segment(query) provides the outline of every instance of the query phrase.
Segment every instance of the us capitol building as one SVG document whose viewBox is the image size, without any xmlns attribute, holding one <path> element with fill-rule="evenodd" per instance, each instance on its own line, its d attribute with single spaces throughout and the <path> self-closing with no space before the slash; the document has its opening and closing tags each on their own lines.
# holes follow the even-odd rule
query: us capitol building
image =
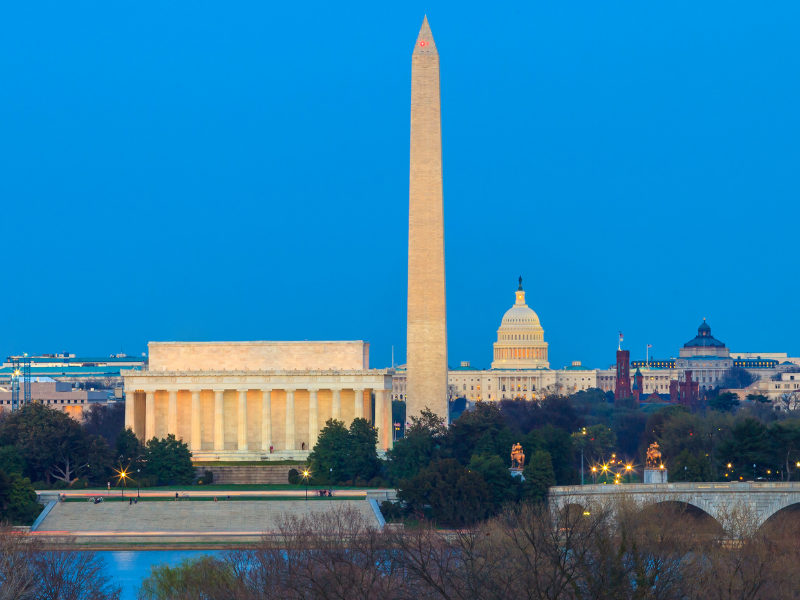
<svg viewBox="0 0 800 600">
<path fill-rule="evenodd" d="M 460 366 L 449 370 L 448 377 L 448 395 L 450 399 L 465 398 L 470 401 L 511 399 L 518 398 L 528 400 L 541 397 L 544 391 L 556 391 L 565 395 L 597 386 L 598 370 L 584 367 L 577 360 L 570 366 L 559 370 L 551 369 L 548 359 L 548 344 L 544 338 L 544 330 L 536 313 L 525 303 L 525 293 L 520 276 L 519 286 L 515 293 L 515 304 L 504 314 L 493 348 L 493 359 L 490 370 L 482 370 L 471 367 L 469 362 L 462 362 Z M 405 365 L 395 368 L 392 386 L 392 400 L 405 400 L 406 380 Z"/>
<path fill-rule="evenodd" d="M 493 348 L 493 359 L 490 369 L 477 369 L 465 361 L 459 367 L 450 367 L 448 374 L 448 399 L 465 398 L 469 401 L 496 401 L 506 399 L 541 399 L 549 393 L 567 395 L 594 388 L 612 392 L 616 386 L 616 365 L 603 369 L 594 369 L 582 366 L 579 360 L 562 369 L 551 369 L 548 359 L 548 344 L 544 338 L 544 330 L 537 314 L 525 303 L 525 292 L 520 278 L 514 305 L 504 314 Z M 789 358 L 786 353 L 764 353 L 730 352 L 726 346 L 711 335 L 711 329 L 704 319 L 695 338 L 683 345 L 677 359 L 632 361 L 630 365 L 641 379 L 640 397 L 668 401 L 671 381 L 683 382 L 690 371 L 701 390 L 713 387 L 723 379 L 726 370 L 735 367 L 743 368 L 762 381 L 767 381 L 777 374 L 800 365 L 800 359 Z M 405 400 L 406 382 L 405 365 L 395 368 L 392 378 L 392 400 Z"/>
</svg>

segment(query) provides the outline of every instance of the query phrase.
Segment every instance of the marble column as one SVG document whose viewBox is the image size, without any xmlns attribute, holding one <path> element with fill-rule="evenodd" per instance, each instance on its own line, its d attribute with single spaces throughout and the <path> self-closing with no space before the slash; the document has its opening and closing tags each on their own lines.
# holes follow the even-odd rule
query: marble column
<svg viewBox="0 0 800 600">
<path fill-rule="evenodd" d="M 126 390 L 125 395 L 125 428 L 132 428 L 136 434 L 135 427 L 135 391 L 131 390 Z"/>
<path fill-rule="evenodd" d="M 145 432 L 145 441 L 148 441 L 154 437 L 155 437 L 155 391 L 146 391 Z"/>
<path fill-rule="evenodd" d="M 355 399 L 355 409 L 354 418 L 365 418 L 364 413 L 364 389 L 354 389 Z"/>
<path fill-rule="evenodd" d="M 200 390 L 191 391 L 192 404 L 191 405 L 191 429 L 190 450 L 195 451 L 201 450 L 201 431 L 200 414 L 201 410 L 200 399 Z"/>
<path fill-rule="evenodd" d="M 290 451 L 295 451 L 295 390 L 293 389 L 285 389 L 286 397 L 286 417 L 285 440 L 285 450 Z"/>
<path fill-rule="evenodd" d="M 246 451 L 248 448 L 247 421 L 247 390 L 240 390 L 238 392 L 239 397 L 238 424 L 238 451 Z"/>
<path fill-rule="evenodd" d="M 391 392 L 384 390 L 384 399 L 386 404 L 385 415 L 386 413 L 387 431 L 387 449 L 393 449 L 394 424 L 392 409 L 392 401 Z"/>
<path fill-rule="evenodd" d="M 167 434 L 177 435 L 177 391 L 169 391 L 167 427 Z"/>
<path fill-rule="evenodd" d="M 332 392 L 332 418 L 337 420 L 341 420 L 341 389 L 333 389 Z"/>
<path fill-rule="evenodd" d="M 262 450 L 268 451 L 272 445 L 272 430 L 271 407 L 271 389 L 262 389 Z"/>
<path fill-rule="evenodd" d="M 318 410 L 318 390 L 314 389 L 309 389 L 309 439 L 308 450 L 312 450 L 317 442 L 319 429 Z"/>
<path fill-rule="evenodd" d="M 224 450 L 224 405 L 223 398 L 224 390 L 220 389 L 214 389 L 215 397 L 214 433 L 214 450 Z"/>
<path fill-rule="evenodd" d="M 375 389 L 375 420 L 374 427 L 378 430 L 377 451 L 385 450 L 385 426 L 383 394 L 382 390 Z"/>
</svg>

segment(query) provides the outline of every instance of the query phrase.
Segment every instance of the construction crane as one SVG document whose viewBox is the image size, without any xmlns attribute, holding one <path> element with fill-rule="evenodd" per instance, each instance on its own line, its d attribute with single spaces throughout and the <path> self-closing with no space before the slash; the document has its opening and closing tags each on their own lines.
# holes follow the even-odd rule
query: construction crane
<svg viewBox="0 0 800 600">
<path fill-rule="evenodd" d="M 23 381 L 23 403 L 27 404 L 31 402 L 31 360 L 25 352 L 21 357 L 10 357 L 12 366 L 12 411 L 21 408 L 20 399 L 20 377 Z"/>
</svg>

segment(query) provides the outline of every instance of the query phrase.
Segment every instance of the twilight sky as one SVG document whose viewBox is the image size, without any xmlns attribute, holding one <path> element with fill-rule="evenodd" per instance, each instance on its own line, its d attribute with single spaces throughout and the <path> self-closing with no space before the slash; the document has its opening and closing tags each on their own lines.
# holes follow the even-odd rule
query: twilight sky
<svg viewBox="0 0 800 600">
<path fill-rule="evenodd" d="M 657 358 L 674 357 L 704 318 L 733 351 L 800 353 L 797 307 L 797 241 L 800 150 L 800 2 L 420 2 L 333 2 L 5 3 L 0 9 L 0 194 L 4 257 L 0 302 L 0 355 L 70 351 L 80 355 L 141 354 L 149 340 L 294 340 L 363 339 L 371 342 L 372 367 L 389 366 L 392 344 L 398 364 L 405 359 L 408 180 L 411 50 L 426 12 L 441 56 L 445 224 L 450 362 L 487 367 L 502 315 L 512 304 L 519 274 L 542 323 L 554 368 L 577 360 L 596 368 L 612 363 L 619 329 L 634 359 L 643 358 L 648 342 Z"/>
</svg>

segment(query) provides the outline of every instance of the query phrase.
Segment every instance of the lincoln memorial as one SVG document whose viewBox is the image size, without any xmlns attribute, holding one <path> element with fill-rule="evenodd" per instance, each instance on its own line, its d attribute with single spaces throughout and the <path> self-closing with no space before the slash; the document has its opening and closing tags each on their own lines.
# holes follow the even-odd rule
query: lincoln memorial
<svg viewBox="0 0 800 600">
<path fill-rule="evenodd" d="M 121 372 L 126 390 L 125 423 L 143 441 L 172 434 L 188 443 L 195 460 L 259 460 L 304 459 L 316 443 L 319 432 L 329 418 L 341 420 L 347 426 L 356 418 L 365 418 L 378 429 L 378 451 L 383 452 L 392 447 L 391 387 L 392 371 L 384 369 L 369 369 L 369 344 L 358 341 L 312 342 L 149 342 L 149 370 L 125 370 Z"/>
</svg>

